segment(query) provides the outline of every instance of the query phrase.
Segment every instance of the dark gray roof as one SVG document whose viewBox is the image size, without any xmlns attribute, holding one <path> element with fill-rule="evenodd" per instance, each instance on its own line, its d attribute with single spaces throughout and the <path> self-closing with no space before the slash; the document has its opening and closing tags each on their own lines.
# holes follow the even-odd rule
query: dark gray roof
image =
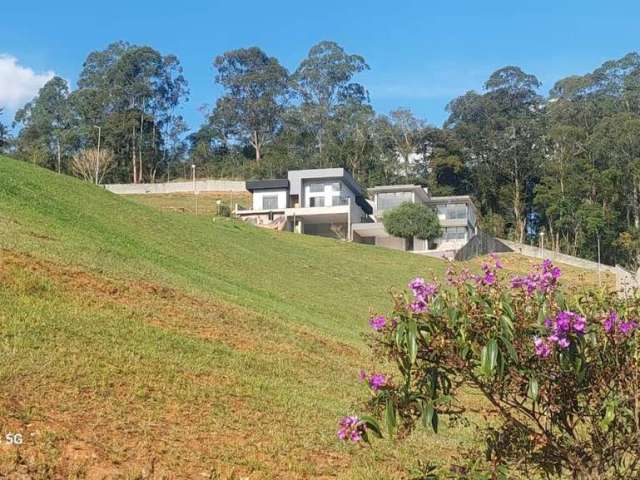
<svg viewBox="0 0 640 480">
<path fill-rule="evenodd" d="M 251 192 L 256 190 L 271 189 L 289 189 L 289 183 L 288 179 L 271 179 L 269 180 L 254 180 L 246 181 L 246 189 Z"/>
</svg>

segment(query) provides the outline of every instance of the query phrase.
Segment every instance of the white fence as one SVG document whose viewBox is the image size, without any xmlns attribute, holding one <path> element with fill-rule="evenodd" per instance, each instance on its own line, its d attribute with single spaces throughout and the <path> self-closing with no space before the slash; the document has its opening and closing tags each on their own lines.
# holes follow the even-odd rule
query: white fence
<svg viewBox="0 0 640 480">
<path fill-rule="evenodd" d="M 194 184 L 191 180 L 186 182 L 153 183 L 137 184 L 106 184 L 102 186 L 113 193 L 126 195 L 133 194 L 156 194 L 179 193 L 192 193 L 194 190 Z M 195 183 L 195 189 L 199 192 L 246 192 L 246 186 L 244 181 L 210 180 L 197 180 Z"/>
</svg>

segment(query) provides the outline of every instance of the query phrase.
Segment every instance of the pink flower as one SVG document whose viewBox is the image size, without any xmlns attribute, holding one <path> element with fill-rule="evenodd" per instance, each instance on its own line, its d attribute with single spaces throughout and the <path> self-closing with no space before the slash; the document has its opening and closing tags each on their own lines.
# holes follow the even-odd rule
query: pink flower
<svg viewBox="0 0 640 480">
<path fill-rule="evenodd" d="M 345 441 L 349 440 L 355 444 L 363 439 L 363 435 L 366 431 L 366 425 L 356 416 L 346 416 L 341 419 L 339 423 L 339 429 L 337 433 L 338 438 Z"/>
<path fill-rule="evenodd" d="M 547 358 L 551 353 L 551 348 L 548 342 L 540 338 L 536 337 L 534 340 L 534 346 L 536 355 L 540 358 Z"/>
<path fill-rule="evenodd" d="M 413 313 L 416 314 L 424 313 L 427 309 L 427 304 L 424 300 L 420 299 L 416 299 L 416 301 L 415 301 L 410 304 L 410 308 Z"/>
<path fill-rule="evenodd" d="M 372 390 L 377 391 L 381 389 L 386 383 L 386 379 L 385 375 L 381 374 L 373 374 L 369 377 L 368 381 L 369 385 Z"/>
<path fill-rule="evenodd" d="M 627 335 L 633 331 L 638 326 L 637 322 L 631 320 L 629 321 L 623 322 L 619 325 L 619 329 L 622 334 Z"/>
<path fill-rule="evenodd" d="M 379 316 L 372 318 L 369 320 L 369 324 L 373 330 L 377 331 L 381 330 L 385 327 L 386 323 L 386 318 L 383 316 Z"/>
</svg>

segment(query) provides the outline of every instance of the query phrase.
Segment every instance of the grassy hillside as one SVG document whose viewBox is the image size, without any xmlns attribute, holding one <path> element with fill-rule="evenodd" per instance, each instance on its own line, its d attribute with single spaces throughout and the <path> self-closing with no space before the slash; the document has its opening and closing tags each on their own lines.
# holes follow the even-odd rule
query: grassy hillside
<svg viewBox="0 0 640 480">
<path fill-rule="evenodd" d="M 441 275 L 444 266 L 440 261 L 380 249 L 305 236 L 266 231 L 234 222 L 159 211 L 78 181 L 2 157 L 0 173 L 0 432 L 21 432 L 26 439 L 22 447 L 0 446 L 0 476 L 28 472 L 33 478 L 122 476 L 126 478 L 154 471 L 157 478 L 194 478 L 202 474 L 217 478 L 393 478 L 416 461 L 405 447 L 382 442 L 374 451 L 341 445 L 335 439 L 335 421 L 341 414 L 355 410 L 353 399 L 366 399 L 366 393 L 355 381 L 358 367 L 370 365 L 362 338 L 370 308 L 386 309 L 390 287 L 402 287 L 413 275 Z M 438 448 L 453 451 L 466 432 L 456 432 L 457 436 L 437 438 Z M 416 438 L 426 456 L 432 444 Z"/>
<path fill-rule="evenodd" d="M 399 478 L 419 460 L 443 459 L 473 437 L 473 429 L 442 429 L 440 435 L 417 433 L 406 443 L 378 442 L 374 450 L 339 444 L 335 438 L 336 422 L 340 415 L 353 412 L 368 394 L 356 381 L 358 368 L 373 365 L 362 337 L 369 313 L 389 307 L 388 289 L 402 288 L 413 275 L 442 276 L 445 264 L 440 260 L 313 237 L 267 231 L 232 221 L 163 211 L 112 194 L 88 184 L 0 156 L 0 438 L 11 432 L 22 433 L 25 442 L 19 447 L 0 443 L 0 478 Z"/>
</svg>

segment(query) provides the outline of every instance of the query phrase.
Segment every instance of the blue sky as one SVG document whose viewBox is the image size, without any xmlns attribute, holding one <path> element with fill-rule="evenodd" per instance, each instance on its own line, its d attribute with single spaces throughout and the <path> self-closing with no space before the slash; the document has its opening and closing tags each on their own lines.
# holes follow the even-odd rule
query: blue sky
<svg viewBox="0 0 640 480">
<path fill-rule="evenodd" d="M 116 40 L 149 45 L 165 53 L 175 53 L 181 61 L 191 90 L 190 100 L 181 109 L 192 129 L 202 122 L 199 106 L 214 103 L 221 90 L 213 82 L 212 58 L 226 50 L 257 45 L 293 71 L 312 45 L 322 40 L 335 40 L 349 52 L 363 55 L 372 69 L 357 78 L 368 88 L 374 108 L 383 114 L 402 105 L 433 124 L 440 125 L 446 117 L 445 107 L 448 101 L 470 89 L 480 89 L 490 72 L 506 65 L 517 65 L 542 80 L 544 92 L 558 79 L 571 74 L 581 74 L 592 70 L 603 62 L 640 48 L 638 29 L 640 2 L 624 1 L 467 1 L 315 1 L 159 1 L 111 0 L 107 2 L 24 0 L 20 2 L 5 2 L 0 11 L 0 103 L 8 112 L 4 121 L 53 73 L 68 79 L 73 87 L 86 54 Z"/>
</svg>

